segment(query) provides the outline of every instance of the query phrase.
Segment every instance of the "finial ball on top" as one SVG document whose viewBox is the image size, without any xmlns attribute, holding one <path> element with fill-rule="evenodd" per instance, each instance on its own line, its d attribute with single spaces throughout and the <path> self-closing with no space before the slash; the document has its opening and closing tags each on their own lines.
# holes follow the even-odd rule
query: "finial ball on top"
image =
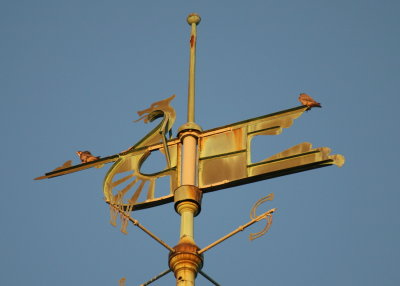
<svg viewBox="0 0 400 286">
<path fill-rule="evenodd" d="M 195 13 L 193 13 L 189 15 L 188 14 L 187 21 L 189 25 L 196 24 L 196 25 L 200 23 L 201 19 L 199 15 Z"/>
</svg>

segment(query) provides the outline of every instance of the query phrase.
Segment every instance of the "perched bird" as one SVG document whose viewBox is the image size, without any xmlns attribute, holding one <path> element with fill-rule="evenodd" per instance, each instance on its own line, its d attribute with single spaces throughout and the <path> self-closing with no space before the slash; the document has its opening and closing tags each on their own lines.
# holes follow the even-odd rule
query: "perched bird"
<svg viewBox="0 0 400 286">
<path fill-rule="evenodd" d="M 100 157 L 93 156 L 90 151 L 77 151 L 76 153 L 79 157 L 82 163 L 86 163 L 98 160 Z"/>
<path fill-rule="evenodd" d="M 322 107 L 320 103 L 316 102 L 313 98 L 308 95 L 304 93 L 301 93 L 298 98 L 298 99 L 301 103 L 302 104 L 308 107 L 306 110 L 307 111 L 311 109 L 313 107 Z"/>
</svg>

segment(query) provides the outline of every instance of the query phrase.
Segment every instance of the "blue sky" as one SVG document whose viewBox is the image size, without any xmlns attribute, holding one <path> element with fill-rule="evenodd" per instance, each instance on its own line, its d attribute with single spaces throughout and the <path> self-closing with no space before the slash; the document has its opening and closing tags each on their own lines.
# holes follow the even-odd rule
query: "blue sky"
<svg viewBox="0 0 400 286">
<path fill-rule="evenodd" d="M 201 213 L 195 220 L 195 240 L 203 247 L 248 221 L 251 207 L 260 198 L 272 192 L 276 198 L 264 208 L 277 208 L 272 227 L 266 236 L 251 242 L 246 237 L 263 226 L 256 225 L 206 253 L 204 271 L 223 285 L 399 285 L 400 236 L 399 209 L 400 193 L 397 182 L 400 138 L 398 117 L 400 70 L 399 1 L 314 1 L 310 0 L 254 1 L 94 1 L 2 0 L 0 4 L 0 105 L 2 206 L 0 210 L 0 285 L 118 285 L 119 278 L 126 277 L 128 285 L 139 285 L 167 268 L 167 251 L 131 225 L 126 236 L 110 225 L 108 207 L 103 201 L 102 180 L 111 165 L 49 180 L 39 181 L 32 180 L 70 159 L 77 163 L 76 150 L 90 150 L 97 155 L 106 156 L 125 150 L 144 136 L 153 126 L 131 122 L 137 118 L 136 111 L 146 108 L 152 103 L 176 94 L 173 105 L 178 114 L 173 133 L 186 121 L 187 89 L 190 27 L 186 22 L 187 14 L 195 12 L 203 17 L 198 29 L 196 96 L 196 121 L 204 130 L 298 106 L 297 95 L 305 91 L 324 106 L 304 114 L 279 136 L 257 138 L 254 143 L 254 161 L 260 160 L 301 142 L 311 142 L 316 147 L 329 146 L 334 154 L 343 154 L 346 158 L 345 166 L 324 168 L 210 193 L 204 196 Z M 136 212 L 131 215 L 171 245 L 175 245 L 179 237 L 179 216 L 174 212 L 172 203 L 160 207 Z M 151 285 L 174 285 L 174 275 L 170 274 Z M 197 285 L 210 285 L 204 278 L 198 277 Z"/>
</svg>

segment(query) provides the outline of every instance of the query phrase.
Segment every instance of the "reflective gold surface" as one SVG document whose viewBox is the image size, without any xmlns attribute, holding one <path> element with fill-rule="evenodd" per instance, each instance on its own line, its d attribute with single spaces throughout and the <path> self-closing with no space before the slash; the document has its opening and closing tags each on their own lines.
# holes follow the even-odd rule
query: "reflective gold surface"
<svg viewBox="0 0 400 286">
<path fill-rule="evenodd" d="M 177 185 L 177 170 L 176 170 L 178 159 L 178 140 L 173 140 L 167 141 L 167 135 L 170 131 L 175 120 L 175 110 L 170 106 L 170 102 L 175 97 L 174 95 L 169 98 L 152 104 L 150 108 L 137 112 L 145 122 L 153 121 L 157 118 L 162 118 L 161 122 L 139 142 L 124 152 L 119 154 L 118 160 L 109 170 L 105 178 L 103 188 L 106 201 L 115 204 L 121 205 L 126 207 L 133 206 L 133 209 L 137 209 L 144 208 L 156 205 L 159 200 L 164 200 L 172 201 L 173 197 L 172 191 L 176 189 Z M 145 174 L 141 172 L 141 168 L 146 159 L 150 156 L 152 152 L 160 152 L 164 154 L 166 158 L 166 168 L 156 173 L 150 174 Z M 161 195 L 155 196 L 156 185 L 158 179 L 166 176 L 170 176 L 170 187 L 168 191 Z"/>
<path fill-rule="evenodd" d="M 148 108 L 138 112 L 140 119 L 147 123 L 161 117 L 161 122 L 137 143 L 128 149 L 115 155 L 102 158 L 93 155 L 88 151 L 77 151 L 82 164 L 72 165 L 71 159 L 52 171 L 36 179 L 50 178 L 67 174 L 93 167 L 102 167 L 105 163 L 115 162 L 106 174 L 103 185 L 103 190 L 106 202 L 110 205 L 111 223 L 116 226 L 118 216 L 121 221 L 121 231 L 126 234 L 129 221 L 142 230 L 170 251 L 168 263 L 176 278 L 176 286 L 192 286 L 199 271 L 212 283 L 219 285 L 201 271 L 204 260 L 202 253 L 257 222 L 266 219 L 266 224 L 260 232 L 250 234 L 250 240 L 260 237 L 268 231 L 272 222 L 272 214 L 277 209 L 272 209 L 257 216 L 257 208 L 265 202 L 273 199 L 273 193 L 261 199 L 253 206 L 250 214 L 251 220 L 208 246 L 200 250 L 194 240 L 194 218 L 200 211 L 203 192 L 209 192 L 257 181 L 331 165 L 342 167 L 345 158 L 341 155 L 331 155 L 328 147 L 312 148 L 311 143 L 301 143 L 258 162 L 251 162 L 252 154 L 251 146 L 254 136 L 277 135 L 292 125 L 294 120 L 307 110 L 320 104 L 314 103 L 242 121 L 205 131 L 195 123 L 195 73 L 197 34 L 196 27 L 200 22 L 200 15 L 190 14 L 186 20 L 191 25 L 188 100 L 188 111 L 187 122 L 179 128 L 178 138 L 171 139 L 171 130 L 177 114 L 170 104 L 176 95 L 154 103 Z M 181 230 L 179 244 L 172 248 L 130 216 L 131 211 L 160 205 L 174 201 L 176 211 L 181 215 Z M 160 152 L 165 158 L 165 166 L 155 173 L 144 173 L 141 166 L 156 152 Z M 162 190 L 157 185 L 161 178 L 169 178 L 169 187 Z M 169 269 L 148 282 L 150 283 L 169 272 Z M 120 286 L 124 286 L 126 281 L 123 277 L 119 282 Z"/>
<path fill-rule="evenodd" d="M 201 190 L 198 187 L 190 185 L 181 185 L 175 190 L 174 195 L 175 210 L 179 213 L 177 210 L 178 204 L 185 201 L 189 201 L 193 202 L 197 204 L 197 212 L 193 215 L 197 216 L 200 211 L 201 208 L 202 194 Z"/>
<path fill-rule="evenodd" d="M 186 237 L 182 237 L 179 242 L 174 248 L 174 251 L 169 253 L 169 267 L 173 271 L 176 278 L 176 285 L 185 286 L 194 285 L 195 278 L 199 270 L 203 267 L 204 256 L 198 253 L 199 248 L 190 238 Z"/>
<path fill-rule="evenodd" d="M 271 178 L 330 165 L 336 165 L 340 167 L 344 164 L 344 157 L 341 155 L 330 155 L 330 149 L 325 147 L 313 149 L 310 143 L 302 143 L 292 147 L 275 155 L 256 163 L 251 162 L 251 142 L 254 137 L 260 135 L 277 135 L 281 133 L 283 129 L 291 126 L 294 120 L 300 116 L 308 107 L 303 106 L 294 108 L 264 116 L 251 119 L 203 132 L 200 137 L 199 180 L 199 187 L 205 192 L 213 191 L 234 186 Z"/>
<path fill-rule="evenodd" d="M 139 116 L 146 122 L 150 122 L 157 118 L 162 117 L 162 121 L 140 141 L 126 151 L 91 162 L 72 166 L 69 160 L 61 166 L 37 179 L 51 178 L 106 164 L 110 162 L 115 162 L 106 175 L 104 182 L 104 193 L 106 201 L 126 207 L 132 206 L 136 210 L 156 206 L 174 201 L 174 191 L 180 184 L 180 164 L 182 149 L 181 142 L 185 136 L 194 136 L 198 137 L 199 150 L 198 175 L 199 188 L 205 193 L 248 183 L 332 165 L 342 166 L 345 161 L 344 156 L 336 154 L 331 155 L 328 147 L 312 148 L 311 143 L 301 143 L 258 162 L 251 162 L 251 141 L 255 136 L 280 134 L 284 128 L 290 127 L 295 119 L 299 117 L 308 107 L 302 106 L 246 120 L 205 131 L 195 130 L 182 130 L 178 138 L 168 140 L 167 136 L 175 120 L 175 111 L 169 104 L 175 96 L 152 104 L 150 108 L 140 111 Z M 166 156 L 166 167 L 158 172 L 151 174 L 146 174 L 141 171 L 142 164 L 151 156 L 152 152 L 160 152 Z M 162 192 L 157 191 L 157 180 L 164 177 L 170 177 L 169 189 Z"/>
</svg>

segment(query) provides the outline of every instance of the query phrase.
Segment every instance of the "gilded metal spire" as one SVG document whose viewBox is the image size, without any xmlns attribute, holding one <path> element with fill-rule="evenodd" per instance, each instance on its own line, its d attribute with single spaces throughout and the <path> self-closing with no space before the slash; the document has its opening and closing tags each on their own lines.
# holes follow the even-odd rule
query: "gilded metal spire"
<svg viewBox="0 0 400 286">
<path fill-rule="evenodd" d="M 199 249 L 194 240 L 194 217 L 199 214 L 201 203 L 202 193 L 198 186 L 198 140 L 201 129 L 195 122 L 195 68 L 197 33 L 196 28 L 200 21 L 200 16 L 196 14 L 190 14 L 187 19 L 188 24 L 191 25 L 189 78 L 188 89 L 188 112 L 187 123 L 181 126 L 178 137 L 180 138 L 182 144 L 181 173 L 180 186 L 174 192 L 175 209 L 181 217 L 180 239 L 178 243 L 175 247 L 175 251 L 170 253 L 169 260 L 170 269 L 172 269 L 176 278 L 176 286 L 194 286 L 196 277 L 203 265 L 203 256 L 197 253 Z"/>
<path fill-rule="evenodd" d="M 188 16 L 187 19 L 188 24 L 191 26 L 190 47 L 190 60 L 189 73 L 188 96 L 188 113 L 187 122 L 195 122 L 195 75 L 196 55 L 197 33 L 197 26 L 201 20 L 200 15 L 193 13 Z"/>
<path fill-rule="evenodd" d="M 175 111 L 170 104 L 176 95 L 154 103 L 148 108 L 138 112 L 139 120 L 143 119 L 146 123 L 162 117 L 161 121 L 156 127 L 130 148 L 117 154 L 104 157 L 93 156 L 89 151 L 77 151 L 80 162 L 74 166 L 70 160 L 36 180 L 65 175 L 94 167 L 99 168 L 108 163 L 114 162 L 104 180 L 103 189 L 105 200 L 110 206 L 111 222 L 115 227 L 120 216 L 122 233 L 126 233 L 129 221 L 162 245 L 169 251 L 168 262 L 169 269 L 161 273 L 142 285 L 147 285 L 172 271 L 176 278 L 176 286 L 194 286 L 197 274 L 202 275 L 215 285 L 220 285 L 202 271 L 205 252 L 239 232 L 262 220 L 266 220 L 265 226 L 260 232 L 250 234 L 251 241 L 265 234 L 271 225 L 274 208 L 260 215 L 256 214 L 258 207 L 265 202 L 274 199 L 272 194 L 258 200 L 251 211 L 250 221 L 202 249 L 195 244 L 194 225 L 194 217 L 200 213 L 202 196 L 206 193 L 276 177 L 332 165 L 342 166 L 345 160 L 343 156 L 338 154 L 331 155 L 331 150 L 326 147 L 313 148 L 311 143 L 305 142 L 298 144 L 258 162 L 252 162 L 251 144 L 254 137 L 266 135 L 270 136 L 279 135 L 284 129 L 289 128 L 298 117 L 318 103 L 308 104 L 302 100 L 304 105 L 257 117 L 204 131 L 195 122 L 195 76 L 197 33 L 197 26 L 202 19 L 196 14 L 190 14 L 186 20 L 191 27 L 190 40 L 190 55 L 188 89 L 188 105 L 187 122 L 178 129 L 177 138 L 170 138 L 172 126 L 175 120 Z M 171 247 L 129 215 L 132 211 L 159 206 L 173 201 L 175 210 L 179 214 L 181 224 L 178 245 Z M 165 169 L 149 174 L 142 172 L 141 167 L 153 152 L 159 152 L 165 155 L 166 163 Z M 169 188 L 159 189 L 157 182 L 164 177 L 169 178 L 170 184 Z M 120 286 L 125 285 L 125 277 L 120 280 Z"/>
</svg>

